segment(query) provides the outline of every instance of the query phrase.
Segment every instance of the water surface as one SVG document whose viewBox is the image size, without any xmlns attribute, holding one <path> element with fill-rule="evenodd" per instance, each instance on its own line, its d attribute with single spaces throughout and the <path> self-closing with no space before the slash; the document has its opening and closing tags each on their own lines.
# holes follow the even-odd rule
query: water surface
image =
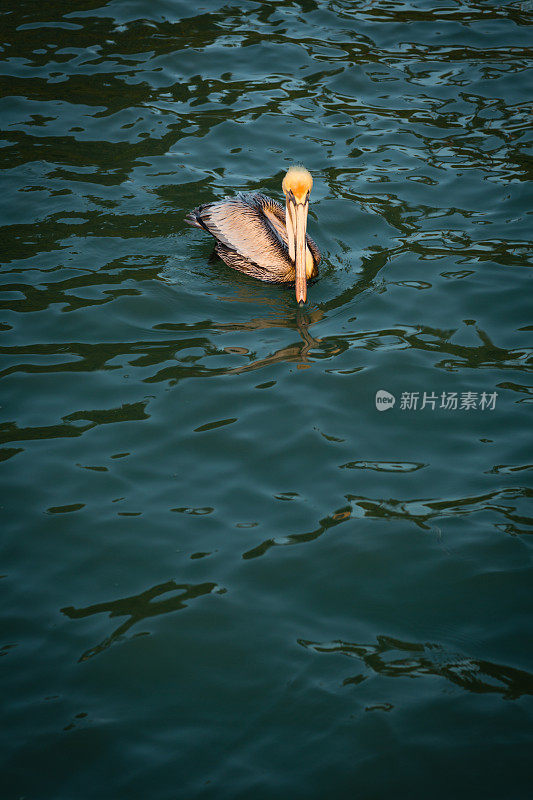
<svg viewBox="0 0 533 800">
<path fill-rule="evenodd" d="M 524 798 L 529 796 L 533 676 L 531 637 L 531 214 L 532 4 L 449 0 L 272 2 L 81 0 L 77 3 L 10 1 L 1 16 L 2 353 L 2 687 L 4 711 L 0 747 L 6 798 L 64 799 L 277 798 Z M 256 282 L 211 259 L 208 237 L 183 223 L 187 209 L 241 190 L 260 189 L 280 199 L 282 174 L 293 161 L 303 162 L 315 176 L 309 228 L 324 257 L 305 309 L 296 307 L 293 291 Z M 396 397 L 394 408 L 378 412 L 374 399 L 380 389 Z"/>
</svg>

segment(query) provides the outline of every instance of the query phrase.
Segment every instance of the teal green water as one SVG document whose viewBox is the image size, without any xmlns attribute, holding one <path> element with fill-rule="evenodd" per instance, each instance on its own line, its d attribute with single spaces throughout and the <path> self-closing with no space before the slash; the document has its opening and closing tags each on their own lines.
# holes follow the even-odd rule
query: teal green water
<svg viewBox="0 0 533 800">
<path fill-rule="evenodd" d="M 2 489 L 1 586 L 2 796 L 11 800 L 322 798 L 529 798 L 533 677 L 531 627 L 531 345 L 533 4 L 450 0 L 250 2 L 133 2 L 8 0 L 1 19 L 2 321 Z M 309 231 L 323 252 L 322 272 L 302 310 L 289 289 L 260 284 L 210 259 L 212 242 L 182 221 L 189 208 L 241 190 L 261 189 L 280 200 L 282 175 L 293 160 L 304 163 L 315 176 Z M 376 410 L 379 389 L 395 395 L 394 408 Z"/>
</svg>

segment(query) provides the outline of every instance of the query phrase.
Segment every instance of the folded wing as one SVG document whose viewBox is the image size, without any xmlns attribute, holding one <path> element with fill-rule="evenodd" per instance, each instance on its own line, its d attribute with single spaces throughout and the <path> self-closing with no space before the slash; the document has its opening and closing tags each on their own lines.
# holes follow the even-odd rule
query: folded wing
<svg viewBox="0 0 533 800">
<path fill-rule="evenodd" d="M 284 272 L 291 269 L 292 264 L 289 258 L 286 242 L 286 233 L 283 241 L 279 227 L 274 225 L 268 215 L 264 213 L 265 201 L 272 204 L 272 201 L 258 194 L 240 194 L 233 198 L 229 198 L 194 209 L 187 218 L 188 222 L 203 228 L 213 235 L 223 247 L 238 254 L 241 258 L 252 263 L 261 269 L 270 270 L 274 267 L 282 268 Z"/>
</svg>

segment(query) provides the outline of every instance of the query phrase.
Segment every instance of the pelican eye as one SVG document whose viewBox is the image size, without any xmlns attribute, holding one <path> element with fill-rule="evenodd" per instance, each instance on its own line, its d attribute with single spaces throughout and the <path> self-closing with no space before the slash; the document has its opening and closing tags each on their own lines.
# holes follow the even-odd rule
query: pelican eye
<svg viewBox="0 0 533 800">
<path fill-rule="evenodd" d="M 290 188 L 286 190 L 286 195 L 289 200 L 297 206 L 302 206 L 309 202 L 310 190 L 307 190 L 305 197 L 301 201 L 297 199 L 295 195 L 293 190 Z"/>
</svg>

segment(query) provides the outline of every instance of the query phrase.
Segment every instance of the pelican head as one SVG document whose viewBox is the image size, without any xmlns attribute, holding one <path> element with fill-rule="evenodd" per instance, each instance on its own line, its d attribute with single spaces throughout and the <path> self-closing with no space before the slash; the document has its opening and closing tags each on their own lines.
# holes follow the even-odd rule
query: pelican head
<svg viewBox="0 0 533 800">
<path fill-rule="evenodd" d="M 307 296 L 307 278 L 311 275 L 313 267 L 312 258 L 307 265 L 306 231 L 310 192 L 313 184 L 312 175 L 303 167 L 299 166 L 290 168 L 283 179 L 282 188 L 286 198 L 286 227 L 287 231 L 289 255 L 295 263 L 295 279 L 296 299 L 299 304 L 305 303 Z"/>
</svg>

